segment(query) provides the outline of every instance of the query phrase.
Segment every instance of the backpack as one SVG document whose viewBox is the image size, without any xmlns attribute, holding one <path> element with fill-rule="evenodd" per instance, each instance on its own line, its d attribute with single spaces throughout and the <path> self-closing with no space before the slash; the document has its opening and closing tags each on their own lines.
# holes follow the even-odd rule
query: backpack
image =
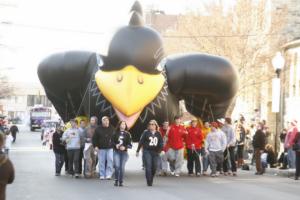
<svg viewBox="0 0 300 200">
<path fill-rule="evenodd" d="M 243 170 L 249 171 L 250 169 L 249 165 L 248 164 L 244 164 L 242 167 L 242 171 Z"/>
</svg>

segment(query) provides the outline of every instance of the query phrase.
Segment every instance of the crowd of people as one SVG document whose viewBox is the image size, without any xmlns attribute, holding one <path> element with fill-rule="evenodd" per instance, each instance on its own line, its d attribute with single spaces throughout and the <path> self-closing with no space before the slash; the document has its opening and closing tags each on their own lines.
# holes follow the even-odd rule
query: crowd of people
<svg viewBox="0 0 300 200">
<path fill-rule="evenodd" d="M 77 121 L 74 119 L 70 120 L 71 127 L 65 131 L 63 131 L 63 127 L 58 127 L 52 137 L 53 150 L 55 154 L 55 164 L 56 168 L 55 175 L 60 177 L 62 168 L 65 162 L 65 169 L 68 174 L 78 179 L 83 174 L 85 178 L 90 178 L 96 176 L 96 166 L 98 163 L 99 180 L 111 180 L 114 172 L 115 176 L 115 186 L 123 186 L 123 181 L 125 165 L 128 159 L 127 149 L 132 147 L 131 134 L 128 132 L 127 123 L 121 120 L 116 128 L 112 127 L 108 117 L 104 116 L 101 120 L 101 125 L 98 126 L 98 121 L 97 117 L 91 117 L 89 125 L 87 127 L 85 120 L 80 120 L 78 128 Z"/>
<path fill-rule="evenodd" d="M 150 120 L 146 129 L 141 135 L 136 152 L 138 158 L 142 149 L 142 161 L 147 185 L 152 186 L 155 175 L 181 177 L 186 158 L 188 176 L 206 176 L 217 177 L 221 175 L 226 176 L 237 176 L 237 168 L 246 169 L 250 167 L 244 160 L 249 160 L 256 165 L 255 175 L 263 175 L 267 167 L 283 169 L 291 169 L 296 168 L 295 175 L 295 180 L 299 180 L 300 172 L 300 133 L 297 127 L 297 120 L 292 121 L 287 129 L 284 129 L 280 135 L 281 147 L 278 156 L 273 146 L 268 142 L 270 135 L 265 121 L 248 125 L 243 117 L 236 121 L 232 122 L 231 118 L 219 119 L 213 122 L 204 122 L 195 118 L 184 124 L 180 116 L 176 116 L 173 123 L 166 121 L 161 126 L 154 120 Z M 125 121 L 120 121 L 115 129 L 110 123 L 110 119 L 106 116 L 102 117 L 99 126 L 97 117 L 92 116 L 88 124 L 84 119 L 78 122 L 74 119 L 70 120 L 71 127 L 65 130 L 64 126 L 58 125 L 52 137 L 52 146 L 55 156 L 55 175 L 60 177 L 63 165 L 67 174 L 76 178 L 83 176 L 87 178 L 99 177 L 100 180 L 109 180 L 114 179 L 114 186 L 123 186 L 126 162 L 129 158 L 128 149 L 133 148 L 131 136 Z M 14 180 L 14 168 L 8 157 L 11 144 L 16 141 L 16 134 L 19 130 L 13 126 L 8 129 L 0 130 L 0 181 L 6 184 L 0 184 L 1 195 L 5 195 L 5 186 Z M 210 166 L 210 174 L 207 173 Z"/>
<path fill-rule="evenodd" d="M 155 175 L 165 176 L 169 175 L 179 177 L 182 173 L 185 157 L 187 161 L 187 170 L 189 176 L 205 176 L 218 177 L 221 173 L 225 176 L 237 176 L 237 168 L 247 169 L 248 165 L 244 163 L 244 159 L 250 159 L 252 164 L 256 165 L 256 175 L 261 175 L 265 173 L 265 169 L 269 166 L 274 167 L 278 166 L 276 153 L 272 145 L 268 143 L 268 130 L 264 121 L 247 126 L 243 117 L 232 123 L 231 118 L 220 119 L 214 122 L 203 122 L 196 118 L 191 120 L 189 124 L 184 124 L 180 116 L 176 116 L 172 125 L 167 120 L 160 127 L 154 119 L 150 121 L 146 130 L 142 134 L 136 152 L 136 156 L 140 156 L 140 151 L 142 148 L 142 161 L 145 172 L 146 181 L 148 186 L 152 186 Z M 78 124 L 75 119 L 70 121 L 71 127 L 63 132 L 63 127 L 58 127 L 53 135 L 53 149 L 56 159 L 56 176 L 60 176 L 64 162 L 66 173 L 78 179 L 81 175 L 87 178 L 99 176 L 100 180 L 112 180 L 114 175 L 114 186 L 123 186 L 125 167 L 126 163 L 129 158 L 128 149 L 132 148 L 131 134 L 129 132 L 125 121 L 120 121 L 116 129 L 111 125 L 108 117 L 103 116 L 99 126 L 97 117 L 91 117 L 89 125 L 82 119 Z M 284 153 L 282 160 L 287 160 L 288 166 L 292 167 L 297 166 L 295 177 L 296 181 L 299 177 L 299 158 L 300 150 L 296 150 L 296 146 L 300 143 L 299 134 L 294 121 L 292 131 L 288 131 L 284 139 L 286 157 Z M 210 174 L 207 173 L 210 166 Z M 98 164 L 98 174 L 96 169 Z"/>
</svg>

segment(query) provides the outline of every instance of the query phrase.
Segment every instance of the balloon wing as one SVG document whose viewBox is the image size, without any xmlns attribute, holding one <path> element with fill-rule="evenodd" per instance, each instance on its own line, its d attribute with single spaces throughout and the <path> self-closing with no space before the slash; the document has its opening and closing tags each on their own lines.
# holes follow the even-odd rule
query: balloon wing
<svg viewBox="0 0 300 200">
<path fill-rule="evenodd" d="M 97 69 L 97 56 L 94 52 L 72 51 L 68 51 L 70 52 L 58 53 L 50 56 L 46 58 L 42 61 L 38 67 L 38 75 L 41 82 L 45 90 L 47 96 L 51 102 L 52 102 L 58 113 L 65 122 L 79 115 L 85 114 L 82 108 L 82 102 L 84 98 L 85 92 L 88 86 L 91 79 L 92 72 Z"/>
<path fill-rule="evenodd" d="M 181 99 L 185 100 L 185 104 L 188 111 L 192 114 L 205 120 L 212 121 L 219 118 L 224 117 L 228 108 L 232 102 L 237 90 L 238 82 L 237 73 L 229 61 L 221 57 L 204 54 L 192 53 L 194 54 L 185 54 L 172 56 L 166 58 L 164 66 L 165 66 L 169 89 L 176 96 Z"/>
</svg>

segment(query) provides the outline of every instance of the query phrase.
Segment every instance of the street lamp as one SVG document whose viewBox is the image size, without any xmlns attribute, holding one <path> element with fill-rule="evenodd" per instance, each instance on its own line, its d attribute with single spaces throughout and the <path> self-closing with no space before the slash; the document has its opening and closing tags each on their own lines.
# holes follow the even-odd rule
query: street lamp
<svg viewBox="0 0 300 200">
<path fill-rule="evenodd" d="M 275 56 L 272 60 L 272 64 L 275 71 L 277 75 L 277 78 L 279 78 L 281 70 L 283 69 L 285 62 L 284 58 L 280 52 L 277 52 Z"/>
<path fill-rule="evenodd" d="M 284 58 L 280 52 L 277 52 L 275 56 L 272 60 L 272 64 L 274 68 L 276 75 L 276 76 L 272 81 L 272 112 L 276 113 L 275 128 L 276 126 L 275 141 L 275 150 L 277 153 L 278 147 L 278 132 L 279 134 L 278 125 L 280 108 L 281 90 L 280 77 L 280 73 L 284 66 L 285 62 Z"/>
</svg>

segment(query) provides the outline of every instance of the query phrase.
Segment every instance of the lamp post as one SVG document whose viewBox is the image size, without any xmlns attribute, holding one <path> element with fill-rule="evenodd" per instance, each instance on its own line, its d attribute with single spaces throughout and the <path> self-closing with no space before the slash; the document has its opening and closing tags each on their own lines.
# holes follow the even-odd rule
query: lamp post
<svg viewBox="0 0 300 200">
<path fill-rule="evenodd" d="M 280 73 L 284 66 L 285 62 L 284 58 L 280 52 L 277 52 L 275 56 L 272 60 L 272 64 L 276 74 L 276 76 L 272 81 L 272 112 L 276 113 L 275 128 L 276 126 L 275 141 L 275 150 L 277 153 L 278 149 L 278 132 L 279 134 L 278 126 L 280 107 L 281 92 L 280 77 Z"/>
</svg>

